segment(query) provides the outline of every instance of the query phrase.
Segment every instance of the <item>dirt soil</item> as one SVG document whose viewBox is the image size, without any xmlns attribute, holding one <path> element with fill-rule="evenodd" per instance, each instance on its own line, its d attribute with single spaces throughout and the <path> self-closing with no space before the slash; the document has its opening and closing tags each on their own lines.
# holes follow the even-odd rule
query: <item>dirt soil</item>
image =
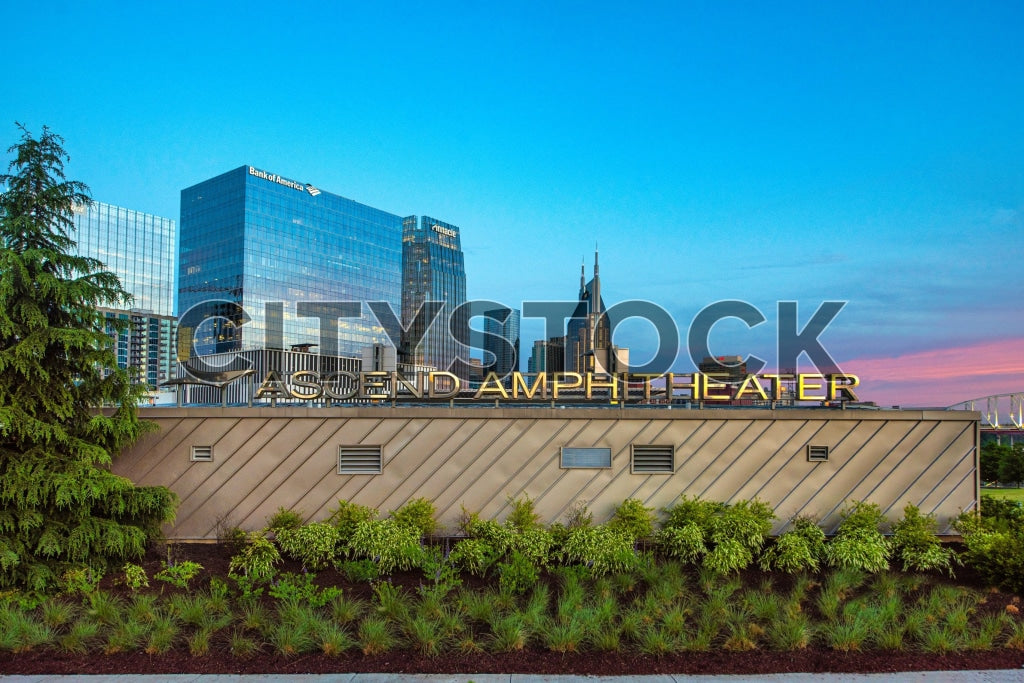
<svg viewBox="0 0 1024 683">
<path fill-rule="evenodd" d="M 872 651 L 844 653 L 820 647 L 784 652 L 757 650 L 745 652 L 716 651 L 705 653 L 687 652 L 662 656 L 627 653 L 588 652 L 577 654 L 559 654 L 535 647 L 508 654 L 462 654 L 455 652 L 432 658 L 405 651 L 370 657 L 353 650 L 334 658 L 315 653 L 287 658 L 265 650 L 243 660 L 230 654 L 226 632 L 221 633 L 212 641 L 209 655 L 196 657 L 180 646 L 161 656 L 138 652 L 111 654 L 68 655 L 55 650 L 39 649 L 23 653 L 0 652 L 0 674 L 52 674 L 193 673 L 228 674 L 261 673 L 304 674 L 353 672 L 466 674 L 491 673 L 576 674 L 636 676 L 646 674 L 749 674 L 803 672 L 879 673 L 909 671 L 986 669 L 1021 669 L 1024 665 L 1024 651 L 1002 647 L 987 651 L 940 655 L 916 652 Z M 192 544 L 172 547 L 174 561 L 190 559 L 201 563 L 205 570 L 195 585 L 205 585 L 209 575 L 226 576 L 230 552 L 214 544 Z M 325 571 L 316 582 L 341 586 L 348 592 L 369 599 L 371 590 L 364 584 L 349 584 L 339 577 L 333 582 Z M 159 568 L 165 552 L 152 551 L 142 563 L 151 578 Z M 392 576 L 392 582 L 415 588 L 422 576 L 413 572 Z M 985 588 L 963 569 L 958 572 L 958 583 Z M 113 592 L 128 592 L 106 577 L 100 587 Z M 300 571 L 299 565 L 284 564 L 280 571 Z"/>
</svg>

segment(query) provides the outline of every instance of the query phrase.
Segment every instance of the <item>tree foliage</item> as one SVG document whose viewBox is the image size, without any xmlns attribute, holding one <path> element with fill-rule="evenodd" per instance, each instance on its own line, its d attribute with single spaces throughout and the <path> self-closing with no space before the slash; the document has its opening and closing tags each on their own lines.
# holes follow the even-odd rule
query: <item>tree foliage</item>
<svg viewBox="0 0 1024 683">
<path fill-rule="evenodd" d="M 66 570 L 88 566 L 98 569 L 142 555 L 148 538 L 158 533 L 160 524 L 173 518 L 175 496 L 164 487 L 139 487 L 109 471 L 112 456 L 136 439 L 145 428 L 135 411 L 142 387 L 133 387 L 126 372 L 119 370 L 98 306 L 126 307 L 131 299 L 115 275 L 104 270 L 101 262 L 74 254 L 75 242 L 69 237 L 75 207 L 90 202 L 85 184 L 65 179 L 63 139 L 45 128 L 37 139 L 22 126 L 22 140 L 7 150 L 14 156 L 0 179 L 0 264 L 0 585 L 24 585 L 37 590 L 52 586 Z"/>
</svg>

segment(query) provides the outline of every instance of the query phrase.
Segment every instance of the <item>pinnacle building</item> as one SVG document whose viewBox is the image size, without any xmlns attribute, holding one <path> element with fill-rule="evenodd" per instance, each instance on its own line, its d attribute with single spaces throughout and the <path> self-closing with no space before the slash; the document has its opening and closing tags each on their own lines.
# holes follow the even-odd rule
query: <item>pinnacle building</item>
<svg viewBox="0 0 1024 683">
<path fill-rule="evenodd" d="M 419 366 L 430 366 L 443 370 L 452 370 L 464 379 L 468 378 L 468 366 L 456 363 L 457 358 L 469 359 L 465 349 L 450 332 L 450 328 L 463 329 L 467 327 L 468 317 L 461 305 L 466 302 L 466 279 L 459 227 L 425 216 L 413 216 L 403 219 L 402 290 L 403 362 Z M 419 311 L 428 302 L 443 303 L 440 312 L 432 322 Z"/>
</svg>

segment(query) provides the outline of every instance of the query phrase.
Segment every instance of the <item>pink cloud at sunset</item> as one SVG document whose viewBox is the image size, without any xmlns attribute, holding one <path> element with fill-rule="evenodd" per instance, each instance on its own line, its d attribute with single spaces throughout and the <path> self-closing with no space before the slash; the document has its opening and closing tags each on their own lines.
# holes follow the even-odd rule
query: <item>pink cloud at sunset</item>
<svg viewBox="0 0 1024 683">
<path fill-rule="evenodd" d="M 874 401 L 883 406 L 893 405 L 912 406 L 946 406 L 971 399 L 990 395 L 1024 391 L 1024 339 L 1009 339 L 964 346 L 918 352 L 891 358 L 861 358 L 848 360 L 840 364 L 843 371 L 859 375 L 861 382 L 859 397 L 863 400 Z"/>
</svg>

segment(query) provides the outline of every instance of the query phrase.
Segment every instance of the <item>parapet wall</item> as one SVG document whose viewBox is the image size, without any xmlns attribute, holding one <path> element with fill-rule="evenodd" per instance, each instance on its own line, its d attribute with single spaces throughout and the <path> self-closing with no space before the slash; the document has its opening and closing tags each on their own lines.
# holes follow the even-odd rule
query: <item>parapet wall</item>
<svg viewBox="0 0 1024 683">
<path fill-rule="evenodd" d="M 778 532 L 795 515 L 814 515 L 831 532 L 846 500 L 877 502 L 890 519 L 897 519 L 908 501 L 937 516 L 943 533 L 953 517 L 978 505 L 978 413 L 937 411 L 654 409 L 380 407 L 348 408 L 146 408 L 140 414 L 160 427 L 114 461 L 114 471 L 142 485 L 166 485 L 181 499 L 176 522 L 166 533 L 173 539 L 215 539 L 219 522 L 256 530 L 280 506 L 301 511 L 311 520 L 325 519 L 339 498 L 377 508 L 384 514 L 419 496 L 433 501 L 439 522 L 454 533 L 462 509 L 500 520 L 508 513 L 508 498 L 531 497 L 545 522 L 560 521 L 576 501 L 585 501 L 597 521 L 604 521 L 622 500 L 635 497 L 660 510 L 685 494 L 723 502 L 759 498 L 775 506 Z M 380 448 L 380 474 L 339 474 L 339 448 L 357 446 Z M 610 449 L 610 467 L 564 467 L 562 448 Z M 637 472 L 650 466 L 634 458 L 634 446 L 655 446 L 673 459 L 656 461 L 666 472 Z M 827 460 L 811 461 L 825 451 Z M 585 451 L 587 457 L 606 451 Z"/>
</svg>

